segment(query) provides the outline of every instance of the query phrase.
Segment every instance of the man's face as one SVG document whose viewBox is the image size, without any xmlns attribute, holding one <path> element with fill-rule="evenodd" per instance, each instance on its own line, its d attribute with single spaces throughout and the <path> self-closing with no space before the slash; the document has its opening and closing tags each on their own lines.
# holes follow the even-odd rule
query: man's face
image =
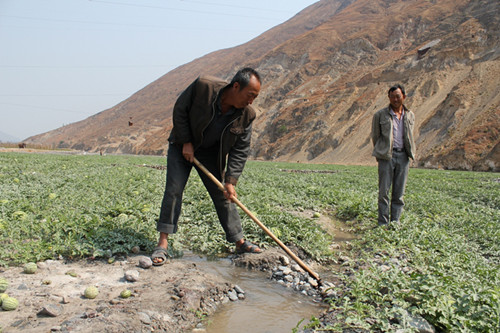
<svg viewBox="0 0 500 333">
<path fill-rule="evenodd" d="M 403 94 L 400 88 L 397 89 L 389 93 L 389 98 L 391 107 L 395 110 L 399 110 L 402 106 L 406 97 Z"/>
<path fill-rule="evenodd" d="M 250 82 L 245 88 L 241 89 L 239 83 L 237 82 L 233 85 L 233 89 L 235 89 L 234 107 L 239 108 L 237 109 L 243 108 L 253 103 L 254 99 L 259 95 L 261 85 L 259 81 L 255 76 L 251 76 Z"/>
</svg>

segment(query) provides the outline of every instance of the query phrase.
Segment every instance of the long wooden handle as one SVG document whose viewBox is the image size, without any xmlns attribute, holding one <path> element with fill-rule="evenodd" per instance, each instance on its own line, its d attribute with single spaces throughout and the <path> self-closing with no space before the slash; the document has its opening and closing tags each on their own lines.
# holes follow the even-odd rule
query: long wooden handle
<svg viewBox="0 0 500 333">
<path fill-rule="evenodd" d="M 320 276 L 316 273 L 309 267 L 299 258 L 283 243 L 251 212 L 236 198 L 234 196 L 231 200 L 241 208 L 261 229 L 265 231 L 267 235 L 271 237 L 296 263 L 306 271 L 315 279 L 320 282 Z M 201 170 L 218 186 L 221 191 L 226 191 L 223 185 L 216 177 L 211 174 L 209 170 L 204 167 L 195 157 L 194 160 L 194 164 Z"/>
</svg>

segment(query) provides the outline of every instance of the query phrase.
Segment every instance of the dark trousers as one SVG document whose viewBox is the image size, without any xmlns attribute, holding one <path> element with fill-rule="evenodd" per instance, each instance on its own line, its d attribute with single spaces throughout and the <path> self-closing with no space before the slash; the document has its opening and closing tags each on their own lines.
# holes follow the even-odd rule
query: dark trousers
<svg viewBox="0 0 500 333">
<path fill-rule="evenodd" d="M 226 240 L 233 243 L 242 239 L 243 235 L 240 217 L 235 204 L 224 197 L 223 193 L 211 179 L 195 166 L 187 161 L 182 155 L 182 147 L 174 144 L 169 144 L 169 148 L 167 158 L 167 166 L 166 185 L 159 218 L 157 225 L 157 231 L 172 234 L 178 231 L 178 221 L 181 211 L 183 193 L 192 168 L 195 167 L 214 204 L 219 220 L 226 234 Z M 223 181 L 217 169 L 217 150 L 196 150 L 195 156 L 219 181 Z"/>
<path fill-rule="evenodd" d="M 403 210 L 404 204 L 403 198 L 409 171 L 409 159 L 405 151 L 399 152 L 393 151 L 392 158 L 391 160 L 386 160 L 378 159 L 379 190 L 378 201 L 378 225 L 385 225 L 392 221 L 399 222 Z M 392 187 L 392 193 L 390 201 L 389 199 L 389 193 Z"/>
</svg>

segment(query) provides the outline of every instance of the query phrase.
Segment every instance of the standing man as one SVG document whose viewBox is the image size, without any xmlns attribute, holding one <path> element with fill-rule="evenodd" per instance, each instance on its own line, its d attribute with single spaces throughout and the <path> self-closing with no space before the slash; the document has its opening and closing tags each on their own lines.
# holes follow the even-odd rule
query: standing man
<svg viewBox="0 0 500 333">
<path fill-rule="evenodd" d="M 195 157 L 220 181 L 224 180 L 225 192 L 221 191 L 213 181 L 197 168 L 198 173 L 214 204 L 220 222 L 226 234 L 227 241 L 235 244 L 237 253 L 262 253 L 260 248 L 244 239 L 240 217 L 232 198 L 236 198 L 235 187 L 244 167 L 249 153 L 252 128 L 252 123 L 257 115 L 251 104 L 260 92 L 261 84 L 260 76 L 253 68 L 244 68 L 237 72 L 230 83 L 213 77 L 199 77 L 181 93 L 174 106 L 173 113 L 173 128 L 168 139 L 169 145 L 167 160 L 167 180 L 157 228 L 160 234 L 158 244 L 152 255 L 153 265 L 163 265 L 167 257 L 168 235 L 176 232 L 178 220 L 180 215 L 183 192 L 191 171 Z"/>
<path fill-rule="evenodd" d="M 404 204 L 403 198 L 409 169 L 409 158 L 414 159 L 415 153 L 415 146 L 413 138 L 413 131 L 415 118 L 414 113 L 404 106 L 406 95 L 404 88 L 399 84 L 389 89 L 388 94 L 390 105 L 374 114 L 372 124 L 372 131 L 371 135 L 374 146 L 372 155 L 376 157 L 378 164 L 379 185 L 378 204 L 378 224 L 381 226 L 387 226 L 391 223 L 399 224 L 400 217 L 403 210 Z M 392 184 L 392 195 L 389 207 L 389 193 Z"/>
</svg>

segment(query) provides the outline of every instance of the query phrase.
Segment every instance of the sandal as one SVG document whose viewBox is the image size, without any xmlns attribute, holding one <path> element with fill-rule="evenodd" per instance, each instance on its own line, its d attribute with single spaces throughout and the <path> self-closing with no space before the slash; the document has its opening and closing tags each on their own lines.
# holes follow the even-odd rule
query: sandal
<svg viewBox="0 0 500 333">
<path fill-rule="evenodd" d="M 160 266 L 164 264 L 166 262 L 168 254 L 167 249 L 159 246 L 155 248 L 151 256 L 151 259 L 154 266 Z M 155 259 L 157 260 L 161 259 L 163 261 L 155 261 Z"/>
<path fill-rule="evenodd" d="M 256 245 L 246 240 L 245 240 L 243 244 L 239 246 L 236 247 L 236 252 L 237 254 L 250 253 L 259 254 L 257 253 L 262 253 L 262 250 Z"/>
</svg>

